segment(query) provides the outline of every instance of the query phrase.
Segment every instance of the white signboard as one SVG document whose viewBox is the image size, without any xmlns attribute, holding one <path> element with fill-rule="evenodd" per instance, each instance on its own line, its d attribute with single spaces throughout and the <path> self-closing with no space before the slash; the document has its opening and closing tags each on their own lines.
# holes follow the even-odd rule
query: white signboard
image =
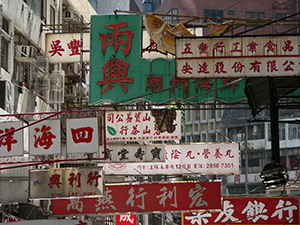
<svg viewBox="0 0 300 225">
<path fill-rule="evenodd" d="M 67 129 L 66 133 L 67 147 L 67 152 L 70 153 L 91 153 L 98 152 L 99 150 L 99 130 L 98 118 L 73 118 L 71 119 L 67 119 L 66 125 Z"/>
<path fill-rule="evenodd" d="M 39 122 L 33 125 L 29 126 L 29 154 L 32 155 L 47 155 L 60 154 L 61 152 L 61 137 L 60 120 L 44 120 L 46 121 Z"/>
<path fill-rule="evenodd" d="M 199 144 L 183 145 L 166 145 L 166 163 L 131 163 L 105 164 L 105 174 L 110 175 L 147 175 L 170 174 L 214 174 L 239 173 L 240 171 L 239 164 L 240 166 L 239 149 L 238 143 L 197 143 Z"/>
<path fill-rule="evenodd" d="M 60 168 L 40 170 L 30 170 L 29 176 L 30 184 L 30 198 L 42 198 L 71 197 L 94 196 L 104 195 L 104 176 L 103 167 L 85 168 L 77 168 L 73 167 L 71 168 Z"/>
<path fill-rule="evenodd" d="M 299 36 L 263 36 L 259 37 L 235 37 L 201 38 L 180 38 L 176 39 L 176 65 L 177 77 L 182 78 L 212 78 L 235 77 L 242 77 L 293 76 L 299 76 L 299 63 L 300 59 L 299 52 Z"/>
<path fill-rule="evenodd" d="M 83 33 L 83 39 L 81 42 L 81 33 L 63 33 L 57 34 L 46 34 L 46 56 L 49 56 L 49 63 L 61 63 L 80 62 L 81 45 L 83 50 L 90 50 L 90 33 Z M 89 62 L 90 53 L 83 53 L 83 61 Z"/>
<path fill-rule="evenodd" d="M 170 140 L 181 139 L 181 114 L 180 110 L 175 110 L 175 114 L 171 116 L 169 115 L 163 118 L 162 122 L 164 127 L 169 126 L 171 130 L 163 132 L 159 132 L 155 122 L 156 118 L 153 116 L 153 111 L 124 111 L 110 112 L 106 112 L 106 141 L 139 141 L 162 140 Z M 170 121 L 169 125 L 166 121 Z"/>
<path fill-rule="evenodd" d="M 18 156 L 22 156 L 23 154 L 23 131 L 22 129 L 15 132 L 12 132 L 22 127 L 23 122 L 1 122 L 0 125 L 0 157 Z"/>
<path fill-rule="evenodd" d="M 118 163 L 139 162 L 165 162 L 165 146 L 167 145 L 107 145 L 106 148 L 106 155 L 107 159 L 100 162 L 113 163 Z"/>
</svg>

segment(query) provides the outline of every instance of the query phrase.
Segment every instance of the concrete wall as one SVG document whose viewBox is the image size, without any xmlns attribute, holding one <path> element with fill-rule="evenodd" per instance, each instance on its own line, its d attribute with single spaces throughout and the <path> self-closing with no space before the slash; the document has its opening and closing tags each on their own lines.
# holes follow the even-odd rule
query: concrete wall
<svg viewBox="0 0 300 225">
<path fill-rule="evenodd" d="M 33 12 L 22 0 L 1 0 L 3 5 L 3 14 L 11 20 L 13 21 L 15 27 L 21 31 L 26 36 L 32 41 L 37 44 L 39 43 L 41 24 L 41 19 L 35 14 Z"/>
</svg>

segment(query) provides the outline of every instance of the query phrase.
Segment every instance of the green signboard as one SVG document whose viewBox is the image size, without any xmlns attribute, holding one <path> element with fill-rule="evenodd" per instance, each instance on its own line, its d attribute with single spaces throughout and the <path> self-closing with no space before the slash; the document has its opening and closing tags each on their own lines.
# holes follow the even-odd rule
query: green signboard
<svg viewBox="0 0 300 225">
<path fill-rule="evenodd" d="M 91 67 L 90 72 L 90 104 L 95 105 L 102 102 L 127 103 L 140 100 L 144 100 L 155 103 L 165 103 L 180 100 L 186 102 L 202 102 L 210 99 L 217 99 L 227 102 L 234 102 L 247 99 L 244 92 L 244 81 L 238 78 L 208 79 L 180 79 L 176 77 L 175 64 L 175 59 L 170 61 L 160 58 L 150 61 L 141 57 L 142 53 L 142 15 L 97 15 L 91 17 L 91 39 L 90 62 Z"/>
</svg>

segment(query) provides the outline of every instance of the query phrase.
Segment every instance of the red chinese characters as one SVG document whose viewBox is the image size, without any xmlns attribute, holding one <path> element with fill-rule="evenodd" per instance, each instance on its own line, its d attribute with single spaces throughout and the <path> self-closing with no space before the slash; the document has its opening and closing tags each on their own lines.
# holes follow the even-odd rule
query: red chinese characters
<svg viewBox="0 0 300 225">
<path fill-rule="evenodd" d="M 43 125 L 41 129 L 39 128 L 35 128 L 35 132 L 36 132 L 34 135 L 35 142 L 34 143 L 34 147 L 36 148 L 39 146 L 43 147 L 46 151 L 47 150 L 53 145 L 53 139 L 57 138 L 56 137 L 51 131 L 51 128 L 52 127 Z"/>
<path fill-rule="evenodd" d="M 93 128 L 89 127 L 83 127 L 75 129 L 71 128 L 72 140 L 73 138 L 74 143 L 90 143 L 92 141 L 93 133 Z"/>
<path fill-rule="evenodd" d="M 100 92 L 105 93 L 114 87 L 113 83 L 118 83 L 126 94 L 128 91 L 128 87 L 123 83 L 133 83 L 134 79 L 130 77 L 127 77 L 128 69 L 130 65 L 129 62 L 125 61 L 124 62 L 119 58 L 114 59 L 110 58 L 108 62 L 102 67 L 103 73 L 103 80 L 99 81 L 95 81 L 101 86 L 108 84 L 105 89 Z M 125 46 L 125 48 L 121 48 L 121 50 L 125 56 L 129 55 L 131 48 L 131 42 L 134 35 L 131 31 L 127 29 L 121 31 L 120 29 L 129 26 L 126 22 L 123 21 L 118 23 L 109 25 L 104 25 L 104 27 L 113 31 L 113 32 L 108 34 L 104 34 L 100 33 L 99 36 L 101 40 L 101 50 L 105 55 L 107 46 L 113 46 L 114 51 L 118 53 L 120 44 Z M 121 38 L 125 35 L 126 39 Z"/>
<path fill-rule="evenodd" d="M 9 128 L 5 128 L 4 130 L 0 130 L 0 136 L 1 134 L 0 143 L 0 147 L 6 146 L 7 148 L 7 152 L 10 152 L 12 149 L 12 145 L 17 143 L 17 141 L 18 140 L 14 139 L 14 132 L 12 132 L 16 129 L 13 127 Z M 5 135 L 2 134 L 7 134 Z"/>
</svg>

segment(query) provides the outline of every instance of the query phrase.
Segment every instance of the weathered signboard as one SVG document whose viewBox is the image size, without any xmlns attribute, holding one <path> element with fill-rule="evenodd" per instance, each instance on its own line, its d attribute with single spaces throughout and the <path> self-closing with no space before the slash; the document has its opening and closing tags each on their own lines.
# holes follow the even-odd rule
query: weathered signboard
<svg viewBox="0 0 300 225">
<path fill-rule="evenodd" d="M 182 182 L 184 183 L 146 184 L 124 185 L 110 185 L 105 187 L 105 195 L 97 198 L 82 198 L 60 199 L 52 199 L 52 209 L 53 215 L 72 214 L 83 214 L 106 213 L 133 212 L 165 211 L 198 210 L 206 210 L 221 209 L 221 199 L 220 182 Z"/>
<path fill-rule="evenodd" d="M 183 213 L 182 216 L 182 225 L 207 224 L 226 224 L 230 225 L 237 224 L 289 224 L 294 225 L 299 224 L 299 208 L 298 210 L 299 200 L 295 197 L 284 197 L 278 196 L 280 197 L 223 197 L 223 208 L 221 212 L 205 212 Z"/>
<path fill-rule="evenodd" d="M 299 62 L 300 58 L 299 51 L 299 36 L 253 36 L 251 37 L 225 37 L 203 38 L 199 37 L 195 38 L 180 38 L 176 39 L 176 65 L 177 77 L 182 78 L 201 78 L 246 77 L 289 76 L 299 76 Z"/>
<path fill-rule="evenodd" d="M 181 139 L 181 114 L 180 110 L 157 109 L 152 111 L 128 111 L 106 112 L 106 138 L 107 142 L 112 141 L 139 141 L 162 140 L 175 140 Z"/>
<path fill-rule="evenodd" d="M 106 160 L 101 160 L 101 163 L 121 163 L 119 164 L 135 162 L 137 163 L 152 162 L 152 163 L 157 162 L 165 162 L 165 149 L 166 145 L 107 145 L 106 148 Z"/>
<path fill-rule="evenodd" d="M 60 168 L 40 170 L 30 170 L 29 175 L 30 184 L 29 187 L 29 198 L 45 198 L 68 197 L 96 196 L 103 195 L 104 191 L 104 176 L 103 167 L 85 168 L 75 168 Z"/>
<path fill-rule="evenodd" d="M 171 174 L 209 174 L 216 173 L 214 174 L 239 173 L 240 171 L 240 165 L 239 148 L 238 143 L 197 143 L 199 144 L 183 145 L 165 145 L 166 160 L 165 163 L 125 163 L 107 164 L 103 165 L 105 168 L 105 173 L 109 175 L 148 175 Z"/>
<path fill-rule="evenodd" d="M 81 36 L 81 33 L 51 33 L 53 34 L 48 33 L 46 36 L 46 54 L 49 58 L 49 63 L 62 63 L 79 62 L 81 61 L 80 56 L 81 58 L 81 50 L 90 50 L 90 33 L 83 33 L 83 36 Z M 83 54 L 83 61 L 89 62 L 90 54 Z"/>
</svg>

